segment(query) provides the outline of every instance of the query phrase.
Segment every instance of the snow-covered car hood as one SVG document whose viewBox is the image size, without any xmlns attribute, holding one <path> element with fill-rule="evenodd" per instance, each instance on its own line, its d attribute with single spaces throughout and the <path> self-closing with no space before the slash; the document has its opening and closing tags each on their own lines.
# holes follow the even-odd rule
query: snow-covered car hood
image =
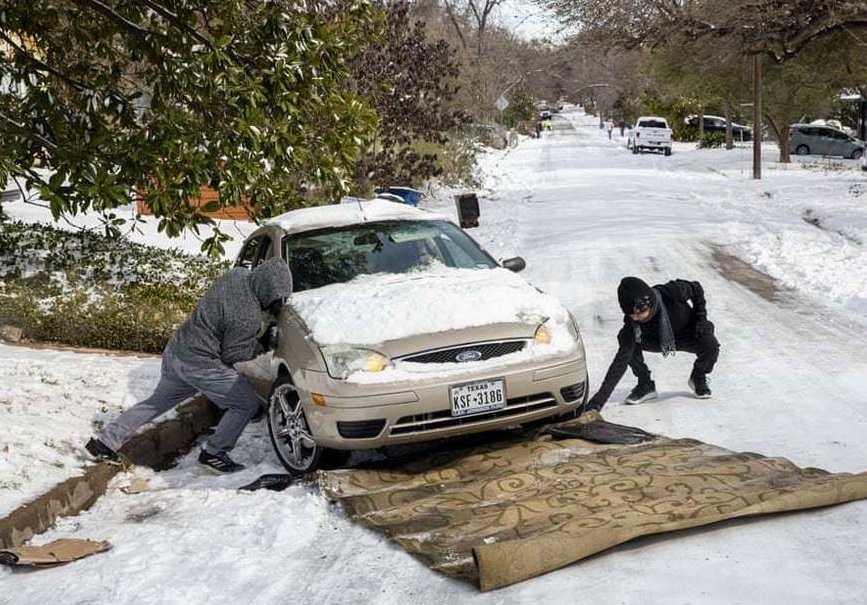
<svg viewBox="0 0 867 605">
<path fill-rule="evenodd" d="M 438 267 L 412 273 L 363 275 L 347 283 L 335 284 L 294 294 L 289 302 L 309 329 L 314 340 L 320 345 L 346 344 L 370 345 L 412 336 L 497 323 L 518 322 L 532 324 L 548 318 L 553 326 L 565 326 L 570 320 L 567 310 L 555 297 L 538 291 L 519 276 L 504 268 L 484 269 L 457 269 Z"/>
</svg>

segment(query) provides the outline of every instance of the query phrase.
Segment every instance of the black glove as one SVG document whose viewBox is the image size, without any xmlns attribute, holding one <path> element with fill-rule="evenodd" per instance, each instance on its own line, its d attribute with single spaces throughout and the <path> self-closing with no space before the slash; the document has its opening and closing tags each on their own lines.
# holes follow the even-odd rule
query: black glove
<svg viewBox="0 0 867 605">
<path fill-rule="evenodd" d="M 705 337 L 712 336 L 714 333 L 714 325 L 710 320 L 704 319 L 696 322 L 695 329 L 695 336 L 699 339 Z"/>
<path fill-rule="evenodd" d="M 258 340 L 261 347 L 265 352 L 272 350 L 277 346 L 279 331 L 276 324 L 272 322 L 264 331 Z"/>
</svg>

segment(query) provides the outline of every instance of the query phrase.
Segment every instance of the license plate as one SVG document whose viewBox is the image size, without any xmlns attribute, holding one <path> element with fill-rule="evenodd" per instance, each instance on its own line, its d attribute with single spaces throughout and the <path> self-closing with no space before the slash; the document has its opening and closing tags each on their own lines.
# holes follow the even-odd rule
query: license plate
<svg viewBox="0 0 867 605">
<path fill-rule="evenodd" d="M 506 404 L 504 379 L 495 379 L 493 380 L 481 381 L 450 387 L 450 391 L 452 410 L 452 416 L 463 416 L 481 413 L 504 408 Z"/>
</svg>

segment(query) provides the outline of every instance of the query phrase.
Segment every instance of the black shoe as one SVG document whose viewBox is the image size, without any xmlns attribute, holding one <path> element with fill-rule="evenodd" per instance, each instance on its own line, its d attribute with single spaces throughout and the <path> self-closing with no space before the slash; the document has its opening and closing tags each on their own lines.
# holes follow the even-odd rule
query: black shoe
<svg viewBox="0 0 867 605">
<path fill-rule="evenodd" d="M 657 398 L 657 394 L 654 381 L 649 381 L 647 382 L 639 382 L 633 389 L 629 395 L 625 400 L 625 404 L 635 404 L 640 403 Z"/>
<path fill-rule="evenodd" d="M 197 461 L 202 465 L 220 473 L 228 474 L 240 471 L 244 469 L 244 465 L 239 464 L 233 461 L 227 453 L 223 452 L 215 454 L 212 454 L 202 449 Z"/>
<path fill-rule="evenodd" d="M 712 392 L 709 387 L 706 375 L 702 374 L 692 373 L 688 381 L 688 384 L 690 388 L 695 394 L 697 398 L 704 399 L 711 398 Z"/>
<path fill-rule="evenodd" d="M 101 441 L 95 438 L 92 438 L 86 443 L 85 448 L 90 455 L 97 460 L 117 464 L 121 462 L 120 457 L 117 453 Z"/>
</svg>

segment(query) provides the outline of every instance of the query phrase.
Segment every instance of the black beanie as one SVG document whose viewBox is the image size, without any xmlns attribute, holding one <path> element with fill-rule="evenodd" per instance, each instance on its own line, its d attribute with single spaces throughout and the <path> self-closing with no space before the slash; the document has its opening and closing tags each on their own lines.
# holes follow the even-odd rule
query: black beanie
<svg viewBox="0 0 867 605">
<path fill-rule="evenodd" d="M 618 300 L 621 308 L 625 315 L 629 315 L 637 308 L 652 308 L 653 297 L 652 288 L 642 280 L 635 277 L 625 277 L 621 281 L 618 287 Z"/>
</svg>

